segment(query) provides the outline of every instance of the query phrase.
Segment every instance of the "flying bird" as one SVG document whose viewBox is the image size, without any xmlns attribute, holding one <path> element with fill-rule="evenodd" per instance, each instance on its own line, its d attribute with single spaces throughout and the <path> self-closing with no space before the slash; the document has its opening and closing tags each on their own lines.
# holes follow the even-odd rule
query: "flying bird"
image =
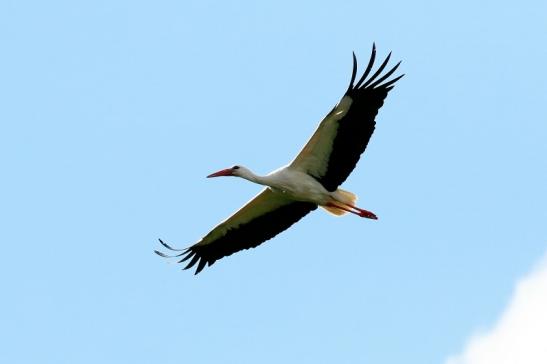
<svg viewBox="0 0 547 364">
<path fill-rule="evenodd" d="M 267 187 L 235 213 L 215 227 L 197 243 L 185 249 L 174 249 L 160 239 L 160 243 L 166 248 L 177 253 L 171 256 L 155 250 L 159 256 L 171 258 L 180 257 L 179 263 L 188 261 L 184 269 L 188 269 L 197 264 L 195 274 L 199 274 L 206 265 L 210 266 L 220 259 L 242 250 L 253 248 L 272 238 L 292 225 L 319 206 L 337 216 L 350 213 L 363 218 L 377 219 L 375 214 L 355 205 L 357 198 L 355 194 L 338 188 L 349 176 L 363 153 L 375 128 L 375 118 L 388 93 L 403 75 L 387 80 L 394 74 L 401 62 L 383 74 L 391 56 L 391 52 L 373 74 L 369 77 L 374 65 L 377 50 L 373 43 L 371 56 L 363 74 L 355 84 L 357 73 L 357 59 L 353 52 L 353 68 L 350 83 L 345 93 L 337 105 L 323 119 L 312 136 L 293 161 L 287 165 L 264 176 L 257 175 L 246 167 L 238 165 L 210 174 L 208 178 L 224 176 L 236 176 Z"/>
</svg>

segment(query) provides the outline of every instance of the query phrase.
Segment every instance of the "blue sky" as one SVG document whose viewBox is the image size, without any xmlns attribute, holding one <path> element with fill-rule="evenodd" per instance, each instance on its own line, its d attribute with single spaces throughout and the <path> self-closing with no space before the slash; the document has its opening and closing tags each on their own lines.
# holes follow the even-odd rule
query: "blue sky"
<svg viewBox="0 0 547 364">
<path fill-rule="evenodd" d="M 475 332 L 493 327 L 513 296 L 515 285 L 542 259 L 547 247 L 547 141 L 546 4 L 540 1 L 376 2 L 312 2 L 108 1 L 3 1 L 0 5 L 0 135 L 2 254 L 0 269 L 3 297 L 0 303 L 0 361 L 8 363 L 440 363 L 461 351 Z M 365 64 L 374 40 L 381 56 L 391 51 L 406 75 L 390 94 L 377 119 L 378 126 L 364 158 L 343 187 L 360 195 L 360 205 L 378 214 L 379 221 L 333 217 L 319 210 L 262 247 L 226 258 L 196 277 L 152 254 L 159 237 L 181 248 L 193 243 L 260 189 L 237 179 L 205 180 L 205 175 L 238 162 L 264 174 L 290 161 L 346 89 L 351 72 L 351 51 Z"/>
</svg>

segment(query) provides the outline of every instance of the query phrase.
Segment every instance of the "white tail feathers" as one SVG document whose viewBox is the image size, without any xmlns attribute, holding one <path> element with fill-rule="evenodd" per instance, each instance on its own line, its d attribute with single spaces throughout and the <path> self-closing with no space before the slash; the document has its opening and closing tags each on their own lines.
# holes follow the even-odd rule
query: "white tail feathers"
<svg viewBox="0 0 547 364">
<path fill-rule="evenodd" d="M 345 190 L 339 189 L 338 189 L 333 193 L 333 197 L 338 201 L 348 205 L 355 206 L 355 204 L 357 200 L 357 196 L 351 192 Z"/>
<path fill-rule="evenodd" d="M 356 195 L 348 191 L 340 189 L 338 189 L 331 194 L 334 200 L 333 203 L 336 204 L 337 202 L 343 205 L 355 206 L 357 199 Z M 334 215 L 339 216 L 346 214 L 347 212 L 341 209 L 335 207 L 329 206 L 320 206 L 330 213 Z"/>
</svg>

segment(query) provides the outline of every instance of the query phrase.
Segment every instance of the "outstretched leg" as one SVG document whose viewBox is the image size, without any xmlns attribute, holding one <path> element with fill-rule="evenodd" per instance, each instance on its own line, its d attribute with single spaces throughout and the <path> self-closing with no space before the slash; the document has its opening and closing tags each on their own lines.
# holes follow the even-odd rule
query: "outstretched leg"
<svg viewBox="0 0 547 364">
<path fill-rule="evenodd" d="M 373 213 L 367 210 L 362 209 L 352 205 L 346 204 L 343 205 L 330 202 L 325 205 L 332 208 L 335 208 L 348 212 L 358 215 L 358 216 L 376 220 L 378 219 L 376 215 Z"/>
</svg>

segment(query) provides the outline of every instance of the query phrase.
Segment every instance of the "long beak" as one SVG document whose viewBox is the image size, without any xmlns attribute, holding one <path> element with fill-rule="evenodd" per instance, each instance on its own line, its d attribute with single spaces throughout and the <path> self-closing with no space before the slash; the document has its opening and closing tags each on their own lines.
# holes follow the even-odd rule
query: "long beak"
<svg viewBox="0 0 547 364">
<path fill-rule="evenodd" d="M 217 172 L 211 174 L 206 177 L 208 178 L 223 176 L 232 176 L 232 169 L 230 168 L 226 169 L 224 169 Z"/>
</svg>

